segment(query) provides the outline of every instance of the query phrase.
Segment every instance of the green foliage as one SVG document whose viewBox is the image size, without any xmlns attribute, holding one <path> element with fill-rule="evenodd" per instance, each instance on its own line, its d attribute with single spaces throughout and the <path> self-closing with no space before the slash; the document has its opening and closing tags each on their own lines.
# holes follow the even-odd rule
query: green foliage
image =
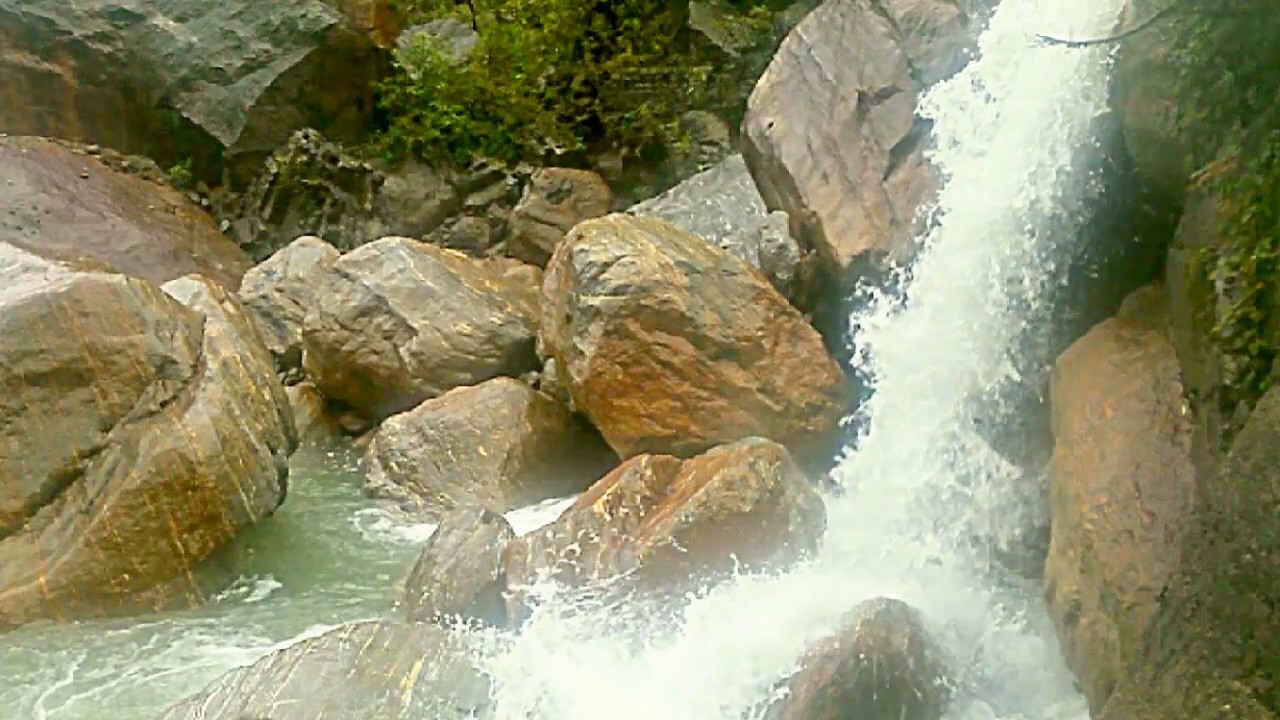
<svg viewBox="0 0 1280 720">
<path fill-rule="evenodd" d="M 185 157 L 168 169 L 167 174 L 171 183 L 176 187 L 180 189 L 189 189 L 194 186 L 195 180 L 192 170 L 192 157 Z"/>
</svg>

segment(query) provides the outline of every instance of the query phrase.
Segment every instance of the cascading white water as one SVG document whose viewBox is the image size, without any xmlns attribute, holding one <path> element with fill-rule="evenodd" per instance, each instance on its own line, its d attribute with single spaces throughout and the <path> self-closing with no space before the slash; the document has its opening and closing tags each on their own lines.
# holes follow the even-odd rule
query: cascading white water
<svg viewBox="0 0 1280 720">
<path fill-rule="evenodd" d="M 1095 185 L 1080 160 L 1095 144 L 1092 122 L 1106 111 L 1110 59 L 1107 49 L 1037 46 L 1033 35 L 1083 36 L 1104 33 L 1115 24 L 1123 0 L 1003 0 L 981 39 L 978 57 L 959 75 L 935 87 L 923 99 L 921 113 L 934 120 L 934 163 L 945 179 L 902 300 L 884 297 L 854 315 L 860 369 L 874 379 L 874 395 L 859 413 L 860 435 L 834 472 L 848 492 L 828 499 L 828 532 L 817 558 L 780 576 L 742 576 L 700 595 L 676 618 L 651 617 L 639 608 L 552 589 L 520 636 L 498 646 L 486 663 L 497 684 L 497 720 L 738 720 L 752 716 L 809 644 L 836 629 L 842 616 L 862 600 L 878 596 L 900 597 L 923 611 L 957 660 L 957 694 L 947 717 L 965 720 L 1058 720 L 1087 717 L 1044 617 L 1038 584 L 1023 586 L 994 574 L 975 538 L 1017 529 L 1017 516 L 1008 511 L 1022 474 L 988 445 L 974 424 L 976 412 L 1000 416 L 998 390 L 1017 378 L 1018 338 L 1052 284 L 1060 281 L 1061 243 L 1073 235 L 1072 222 Z"/>
</svg>

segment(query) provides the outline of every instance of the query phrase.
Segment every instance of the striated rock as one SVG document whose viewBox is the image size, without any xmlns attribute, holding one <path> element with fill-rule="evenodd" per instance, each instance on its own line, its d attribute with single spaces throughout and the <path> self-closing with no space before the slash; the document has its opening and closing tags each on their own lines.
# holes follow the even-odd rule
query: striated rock
<svg viewBox="0 0 1280 720">
<path fill-rule="evenodd" d="M 95 157 L 70 145 L 41 138 L 0 136 L 0 240 L 48 258 L 92 263 L 107 269 L 160 283 L 191 273 L 200 273 L 229 288 L 235 289 L 251 263 L 244 253 L 222 234 L 204 212 L 173 188 L 113 169 Z"/>
<path fill-rule="evenodd" d="M 503 572 L 502 559 L 506 543 L 516 537 L 513 529 L 503 516 L 487 509 L 472 506 L 455 510 L 446 514 L 419 556 L 407 580 L 403 604 L 409 622 L 429 622 L 448 616 L 474 618 L 493 625 L 501 625 L 505 620 L 505 607 L 502 591 Z"/>
<path fill-rule="evenodd" d="M 1162 287 L 1151 285 L 1130 297 L 1117 316 L 1093 328 L 1058 359 L 1050 385 L 1055 446 L 1051 470 L 1052 535 L 1046 570 L 1046 598 L 1066 657 L 1096 715 L 1140 651 L 1143 635 L 1158 611 L 1160 596 L 1178 566 L 1183 535 L 1192 513 L 1195 488 L 1190 410 L 1184 397 L 1176 354 L 1168 338 Z"/>
<path fill-rule="evenodd" d="M 302 326 L 307 312 L 317 301 L 316 290 L 319 286 L 319 275 L 329 270 L 341 255 L 336 249 L 321 239 L 313 236 L 303 236 L 246 273 L 239 294 L 240 300 L 262 334 L 266 346 L 274 356 L 277 371 L 291 375 L 300 372 L 302 361 Z"/>
<path fill-rule="evenodd" d="M 924 620 L 917 610 L 898 600 L 878 598 L 860 603 L 837 634 L 818 643 L 802 658 L 800 670 L 786 681 L 786 695 L 769 708 L 764 718 L 770 720 L 939 720 L 950 699 L 947 662 L 943 650 L 926 630 Z"/>
<path fill-rule="evenodd" d="M 388 418 L 376 432 L 365 456 L 366 490 L 373 496 L 393 498 L 422 507 L 435 514 L 456 506 L 477 505 L 503 512 L 550 498 L 581 492 L 615 464 L 617 459 L 591 428 L 575 419 L 565 406 L 513 378 L 496 378 L 474 386 L 454 389 L 409 411 Z"/>
<path fill-rule="evenodd" d="M 612 201 L 611 191 L 603 179 L 594 172 L 564 168 L 543 168 L 534 172 L 522 198 L 513 211 L 507 241 L 507 252 L 511 256 L 536 265 L 544 266 L 567 232 L 584 220 L 601 216 L 609 212 Z"/>
<path fill-rule="evenodd" d="M 690 456 L 714 446 L 752 436 L 768 437 L 785 445 L 804 462 L 824 453 L 844 409 L 844 376 L 823 347 L 820 337 L 759 272 L 740 259 L 660 220 L 616 214 L 579 224 L 557 250 L 545 275 L 540 345 L 544 354 L 555 360 L 559 384 L 569 390 L 575 407 L 588 417 L 622 458 L 648 452 Z"/>
<path fill-rule="evenodd" d="M 406 238 L 390 237 L 363 246 L 343 256 L 317 284 L 315 305 L 307 313 L 303 328 L 304 366 L 307 375 L 327 397 L 344 402 L 372 421 L 412 408 L 453 388 L 473 384 L 501 375 L 517 376 L 539 367 L 533 344 L 538 322 L 538 289 L 541 271 L 507 259 L 477 260 Z"/>
<path fill-rule="evenodd" d="M 662 219 L 727 251 L 761 270 L 777 290 L 794 304 L 801 306 L 807 279 L 803 253 L 789 231 L 787 213 L 779 211 L 770 212 L 766 207 L 740 154 L 734 154 L 656 197 L 639 203 L 628 210 L 631 214 Z"/>
<path fill-rule="evenodd" d="M 758 438 L 749 438 L 685 461 L 666 455 L 643 455 L 631 459 L 592 486 L 555 522 L 508 543 L 504 563 L 508 591 L 508 615 L 514 621 L 524 616 L 526 600 L 519 591 L 546 571 L 568 585 L 583 585 L 627 574 L 629 586 L 649 590 L 683 590 L 691 583 L 704 583 L 736 568 L 754 569 L 791 563 L 814 549 L 825 527 L 825 508 L 818 494 L 781 444 Z"/>
<path fill-rule="evenodd" d="M 916 212 L 935 191 L 936 182 L 923 154 L 929 127 L 914 116 L 917 92 L 953 73 L 962 66 L 970 39 L 967 18 L 957 5 L 946 0 L 828 0 L 804 18 L 785 39 L 751 95 L 742 131 L 745 158 L 769 208 L 784 210 L 816 250 L 829 276 L 846 283 L 857 259 L 871 252 L 906 257 L 912 250 Z"/>
<path fill-rule="evenodd" d="M 100 615 L 202 601 L 192 570 L 249 525 L 274 511 L 284 498 L 288 456 L 296 446 L 296 434 L 268 355 L 252 326 L 233 299 L 209 280 L 185 277 L 165 287 L 191 310 L 146 282 L 119 275 L 70 269 L 0 242 L 0 620 L 13 625 L 42 617 L 59 619 Z"/>
<path fill-rule="evenodd" d="M 225 674 L 200 693 L 175 705 L 162 716 L 162 720 L 314 720 L 329 717 L 351 720 L 467 720 L 481 716 L 489 703 L 489 681 L 471 661 L 464 640 L 435 625 L 365 622 L 346 625 L 265 656 L 252 665 Z"/>
</svg>

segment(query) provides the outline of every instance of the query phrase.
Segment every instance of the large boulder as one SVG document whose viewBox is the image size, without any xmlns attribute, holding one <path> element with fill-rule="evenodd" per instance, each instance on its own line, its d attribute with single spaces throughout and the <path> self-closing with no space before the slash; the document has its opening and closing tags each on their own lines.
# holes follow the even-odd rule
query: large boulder
<svg viewBox="0 0 1280 720">
<path fill-rule="evenodd" d="M 838 633 L 817 643 L 801 660 L 799 670 L 785 682 L 785 695 L 767 710 L 765 720 L 940 720 L 950 698 L 949 671 L 946 653 L 926 629 L 924 619 L 917 610 L 899 600 L 877 598 L 859 604 Z"/>
<path fill-rule="evenodd" d="M 268 3 L 246 0 L 209 3 L 175 0 L 1 0 L 0 15 L 0 132 L 68 137 L 173 162 L 185 157 L 204 167 L 223 158 L 260 157 L 280 145 L 295 128 L 311 126 L 349 138 L 359 138 L 375 111 L 372 86 L 387 66 L 383 52 L 338 9 L 321 0 L 284 0 Z"/>
<path fill-rule="evenodd" d="M 572 228 L 582 221 L 604 215 L 611 209 L 612 195 L 609 187 L 599 175 L 590 171 L 565 168 L 543 168 L 534 172 L 519 203 L 513 211 L 506 246 L 507 253 L 526 262 L 544 266 L 558 245 Z"/>
<path fill-rule="evenodd" d="M 1051 378 L 1051 403 L 1055 444 L 1051 470 L 1052 532 L 1046 571 L 1046 597 L 1065 655 L 1095 713 L 1099 711 L 1140 651 L 1143 635 L 1158 610 L 1160 596 L 1178 567 L 1183 535 L 1192 514 L 1195 487 L 1190 410 L 1183 393 L 1177 357 L 1168 336 L 1162 287 L 1150 286 L 1132 295 L 1116 317 L 1098 325 L 1060 356 Z"/>
<path fill-rule="evenodd" d="M 302 370 L 302 327 L 307 312 L 318 300 L 316 293 L 319 283 L 319 276 L 330 269 L 340 256 L 339 251 L 321 239 L 313 236 L 303 236 L 245 273 L 238 297 L 261 332 L 266 346 L 275 359 L 277 370 L 288 375 Z"/>
<path fill-rule="evenodd" d="M 192 273 L 200 273 L 234 290 L 250 264 L 248 257 L 231 241 L 220 233 L 210 218 L 182 194 L 168 186 L 112 168 L 85 148 L 40 138 L 22 137 L 0 138 L 0 240 L 48 258 L 92 262 L 110 270 L 161 283 Z"/>
<path fill-rule="evenodd" d="M 302 325 L 305 374 L 329 397 L 346 403 L 372 422 L 412 408 L 455 387 L 472 385 L 500 375 L 517 376 L 540 367 L 533 347 L 538 323 L 539 269 L 506 259 L 478 260 L 406 238 L 389 237 L 363 246 L 345 255 L 317 279 L 316 300 Z"/>
<path fill-rule="evenodd" d="M 17 624 L 39 617 L 70 618 L 197 602 L 203 599 L 192 570 L 247 526 L 272 513 L 284 498 L 288 456 L 297 445 L 294 428 L 268 355 L 252 326 L 230 295 L 208 280 L 187 277 L 165 286 L 190 309 L 143 280 L 61 266 L 0 242 L 0 619 Z"/>
<path fill-rule="evenodd" d="M 622 458 L 652 452 L 688 457 L 714 446 L 752 436 L 768 437 L 787 446 L 802 463 L 824 455 L 845 407 L 843 373 L 825 349 L 818 334 L 756 269 L 737 257 L 658 219 L 615 214 L 579 224 L 557 250 L 545 275 L 540 340 L 543 353 L 554 359 L 559 384 L 569 390 L 575 407 L 588 417 Z"/>
<path fill-rule="evenodd" d="M 478 620 L 495 625 L 503 624 L 506 616 L 503 589 L 503 555 L 506 543 L 516 537 L 511 525 L 500 513 L 472 505 L 446 514 L 420 554 L 406 581 L 402 605 L 409 622 L 429 622 L 458 617 Z"/>
<path fill-rule="evenodd" d="M 453 389 L 406 412 L 389 417 L 375 433 L 365 455 L 366 489 L 373 496 L 396 499 L 422 508 L 434 515 L 458 506 L 477 505 L 503 512 L 551 498 L 579 493 L 615 465 L 617 459 L 595 431 L 570 413 L 569 408 L 513 378 L 495 378 L 474 386 Z"/>
<path fill-rule="evenodd" d="M 683 591 L 738 568 L 750 570 L 785 565 L 813 551 L 825 528 L 825 509 L 819 494 L 780 444 L 758 438 L 749 438 L 684 461 L 667 455 L 643 455 L 631 459 L 595 484 L 553 523 L 508 543 L 504 563 L 510 621 L 519 622 L 529 608 L 522 590 L 545 572 L 571 587 L 627 576 L 625 587 L 651 592 Z"/>
<path fill-rule="evenodd" d="M 489 680 L 472 662 L 465 640 L 435 625 L 364 622 L 346 625 L 265 656 L 252 665 L 228 672 L 201 692 L 175 705 L 162 716 L 162 720 L 313 720 L 328 718 L 347 720 L 468 720 L 481 717 L 489 702 Z"/>
<path fill-rule="evenodd" d="M 634 215 L 655 217 L 664 220 L 737 256 L 759 269 L 782 295 L 800 308 L 806 305 L 810 271 L 807 258 L 789 231 L 789 219 L 785 212 L 767 210 L 741 154 L 733 154 L 658 196 L 634 205 L 626 211 Z"/>
<path fill-rule="evenodd" d="M 918 91 L 958 70 L 966 59 L 965 48 L 971 41 L 968 18 L 958 5 L 948 0 L 828 0 L 804 18 L 785 39 L 751 95 L 743 125 L 744 155 L 768 207 L 788 212 L 800 236 L 815 248 L 828 275 L 843 285 L 867 253 L 904 257 L 913 250 L 917 210 L 931 197 L 937 184 L 923 154 L 928 132 L 927 124 L 914 116 Z"/>
</svg>

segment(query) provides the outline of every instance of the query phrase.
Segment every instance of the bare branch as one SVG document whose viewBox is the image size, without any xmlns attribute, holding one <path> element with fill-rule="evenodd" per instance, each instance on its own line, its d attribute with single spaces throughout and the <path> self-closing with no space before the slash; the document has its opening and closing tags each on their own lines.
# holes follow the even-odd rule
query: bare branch
<svg viewBox="0 0 1280 720">
<path fill-rule="evenodd" d="M 1070 40 L 1039 34 L 1035 36 L 1036 40 L 1042 44 L 1064 46 L 1072 48 L 1080 48 L 1119 42 L 1140 32 L 1173 13 L 1180 6 L 1176 5 L 1169 5 L 1145 20 L 1129 29 L 1115 35 L 1099 38 L 1083 40 Z"/>
</svg>

